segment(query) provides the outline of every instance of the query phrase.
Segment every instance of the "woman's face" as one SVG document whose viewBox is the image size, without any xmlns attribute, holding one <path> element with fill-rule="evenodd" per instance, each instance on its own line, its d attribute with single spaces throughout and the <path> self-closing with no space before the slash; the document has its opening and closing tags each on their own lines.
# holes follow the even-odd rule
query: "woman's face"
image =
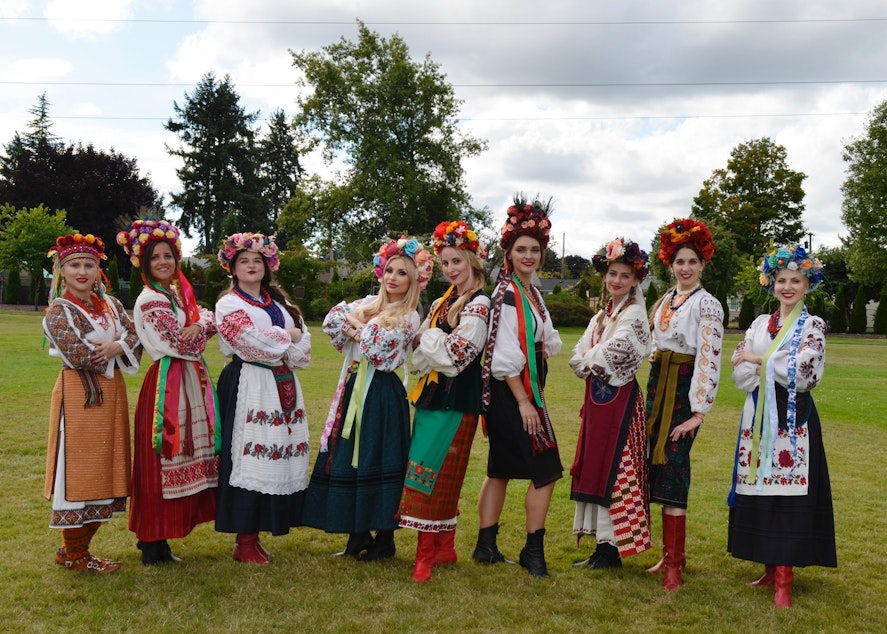
<svg viewBox="0 0 887 634">
<path fill-rule="evenodd" d="M 689 247 L 682 247 L 675 252 L 670 269 L 676 278 L 678 290 L 684 291 L 694 288 L 699 282 L 700 277 L 705 265 L 701 260 L 695 250 Z"/>
<path fill-rule="evenodd" d="M 177 268 L 176 261 L 170 244 L 165 241 L 159 241 L 155 245 L 151 254 L 149 264 L 149 272 L 151 277 L 160 285 L 168 288 Z"/>
<path fill-rule="evenodd" d="M 256 252 L 243 250 L 239 252 L 235 258 L 232 270 L 232 274 L 237 280 L 239 284 L 245 284 L 250 286 L 258 284 L 260 285 L 265 274 L 265 264 L 263 256 Z"/>
<path fill-rule="evenodd" d="M 386 287 L 387 297 L 389 302 L 397 302 L 403 299 L 409 290 L 411 281 L 403 257 L 396 257 L 388 260 L 385 267 L 382 278 L 382 284 Z"/>
<path fill-rule="evenodd" d="M 607 290 L 615 304 L 622 300 L 626 295 L 639 282 L 632 267 L 627 264 L 619 262 L 615 262 L 610 264 L 605 276 L 605 282 Z"/>
<path fill-rule="evenodd" d="M 464 289 L 470 282 L 472 277 L 472 270 L 468 259 L 462 249 L 451 247 L 445 247 L 441 252 L 439 257 L 444 275 L 448 278 L 451 284 L 455 286 L 458 290 Z"/>
<path fill-rule="evenodd" d="M 542 258 L 542 251 L 541 246 L 538 240 L 532 237 L 524 235 L 517 238 L 513 244 L 507 258 L 511 261 L 513 271 L 520 277 L 530 277 L 539 268 Z"/>
<path fill-rule="evenodd" d="M 97 263 L 94 259 L 85 257 L 76 257 L 67 261 L 61 266 L 60 273 L 66 289 L 74 295 L 78 297 L 85 298 L 92 292 L 95 283 L 98 276 L 99 268 Z"/>
<path fill-rule="evenodd" d="M 798 302 L 802 301 L 809 289 L 809 279 L 798 270 L 781 269 L 777 274 L 775 278 L 774 289 L 774 294 L 784 308 L 789 309 L 793 308 Z"/>
</svg>

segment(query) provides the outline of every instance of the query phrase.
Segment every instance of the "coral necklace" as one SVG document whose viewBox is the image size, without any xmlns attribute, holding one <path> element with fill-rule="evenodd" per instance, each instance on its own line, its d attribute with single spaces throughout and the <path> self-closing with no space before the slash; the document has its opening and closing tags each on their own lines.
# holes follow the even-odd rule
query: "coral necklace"
<svg viewBox="0 0 887 634">
<path fill-rule="evenodd" d="M 676 288 L 673 290 L 667 302 L 663 302 L 663 307 L 660 318 L 659 323 L 660 330 L 664 332 L 668 330 L 671 320 L 677 312 L 686 302 L 693 295 L 702 290 L 702 286 L 698 286 L 688 293 L 681 295 L 680 301 L 675 304 L 675 300 L 678 295 L 678 289 Z"/>
<path fill-rule="evenodd" d="M 88 303 L 72 294 L 68 291 L 65 291 L 63 297 L 76 305 L 84 312 L 92 317 L 96 321 L 107 327 L 109 322 L 104 303 L 96 294 L 91 294 Z"/>
</svg>

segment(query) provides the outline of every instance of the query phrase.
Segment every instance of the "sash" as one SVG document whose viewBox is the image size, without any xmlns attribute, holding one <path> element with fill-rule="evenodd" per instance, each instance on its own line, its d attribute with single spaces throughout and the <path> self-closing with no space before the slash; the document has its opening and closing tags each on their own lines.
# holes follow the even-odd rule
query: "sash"
<svg viewBox="0 0 887 634">
<path fill-rule="evenodd" d="M 665 447 L 671 427 L 680 366 L 687 363 L 692 363 L 696 358 L 692 355 L 666 350 L 657 350 L 654 357 L 654 361 L 660 364 L 659 372 L 653 406 L 647 422 L 647 436 L 652 435 L 657 417 L 661 412 L 662 418 L 659 428 L 659 435 L 653 453 L 652 464 L 660 465 L 666 464 Z"/>
<path fill-rule="evenodd" d="M 356 374 L 355 383 L 350 398 L 342 430 L 341 437 L 348 439 L 354 432 L 353 444 L 352 467 L 357 468 L 358 464 L 359 454 L 360 427 L 362 412 L 368 388 L 375 373 L 375 366 L 370 366 L 366 357 L 361 357 Z"/>
<path fill-rule="evenodd" d="M 415 405 L 427 385 L 431 384 L 435 384 L 439 382 L 439 375 L 436 369 L 431 369 L 429 372 L 421 377 L 416 386 L 407 397 L 408 401 Z M 454 291 L 455 286 L 451 285 L 439 301 L 431 315 L 430 324 L 430 328 L 434 328 L 438 326 L 440 311 Z"/>
<path fill-rule="evenodd" d="M 158 454 L 168 459 L 179 453 L 190 451 L 187 440 L 183 448 L 181 422 L 178 418 L 182 379 L 186 363 L 193 363 L 197 370 L 205 403 L 207 418 L 214 436 L 216 454 L 221 452 L 221 434 L 220 413 L 217 394 L 210 378 L 209 370 L 202 356 L 198 362 L 164 356 L 158 363 L 157 383 L 155 387 L 155 399 L 153 411 L 152 446 Z M 185 421 L 186 426 L 191 421 Z"/>
<path fill-rule="evenodd" d="M 297 399 L 294 373 L 290 369 L 285 363 L 274 366 L 260 363 L 247 361 L 237 356 L 240 362 L 269 370 L 273 373 L 280 402 L 282 410 L 291 411 L 295 409 Z"/>
</svg>

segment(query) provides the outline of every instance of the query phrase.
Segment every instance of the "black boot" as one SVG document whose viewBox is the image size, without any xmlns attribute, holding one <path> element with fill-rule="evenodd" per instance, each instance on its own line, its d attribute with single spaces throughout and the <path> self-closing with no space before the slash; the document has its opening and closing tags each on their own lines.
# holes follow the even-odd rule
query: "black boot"
<svg viewBox="0 0 887 634">
<path fill-rule="evenodd" d="M 372 545 L 367 550 L 360 560 L 365 561 L 372 561 L 394 557 L 396 550 L 394 539 L 394 530 L 378 530 Z"/>
<path fill-rule="evenodd" d="M 597 548 L 586 567 L 589 569 L 598 569 L 619 568 L 623 567 L 617 546 L 604 542 L 597 543 Z"/>
<path fill-rule="evenodd" d="M 544 541 L 545 529 L 543 528 L 532 533 L 528 533 L 526 543 L 519 556 L 519 562 L 521 566 L 525 567 L 532 576 L 539 578 L 548 578 L 547 566 L 545 561 L 544 552 Z"/>
<path fill-rule="evenodd" d="M 358 533 L 350 533 L 347 543 L 344 550 L 334 555 L 339 556 L 351 556 L 355 558 L 359 558 L 360 554 L 364 551 L 368 550 L 373 544 L 373 538 L 370 531 Z"/>
<path fill-rule="evenodd" d="M 499 528 L 499 524 L 497 523 L 488 527 L 479 529 L 477 542 L 473 554 L 473 559 L 481 563 L 504 563 L 513 564 L 514 562 L 507 560 L 497 547 L 497 536 Z"/>
<path fill-rule="evenodd" d="M 180 562 L 181 559 L 172 554 L 169 544 L 166 540 L 152 541 L 144 541 L 139 540 L 136 547 L 143 552 L 141 556 L 143 565 L 153 565 L 157 563 L 172 562 Z"/>
</svg>

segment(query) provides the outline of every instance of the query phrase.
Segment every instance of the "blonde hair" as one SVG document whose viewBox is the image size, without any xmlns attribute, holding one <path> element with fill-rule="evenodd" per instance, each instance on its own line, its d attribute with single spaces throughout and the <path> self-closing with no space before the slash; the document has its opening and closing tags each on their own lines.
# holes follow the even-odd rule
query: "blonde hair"
<svg viewBox="0 0 887 634">
<path fill-rule="evenodd" d="M 467 249 L 455 249 L 465 256 L 470 268 L 471 283 L 464 293 L 452 304 L 447 318 L 447 322 L 450 326 L 455 328 L 458 324 L 461 311 L 465 305 L 477 291 L 485 287 L 487 277 L 483 262 L 475 252 Z M 446 248 L 454 248 L 456 247 L 444 247 Z"/>
<path fill-rule="evenodd" d="M 378 315 L 377 321 L 382 327 L 389 328 L 400 326 L 410 314 L 415 311 L 418 305 L 420 291 L 418 277 L 418 271 L 412 259 L 405 256 L 396 256 L 389 259 L 385 266 L 401 259 L 410 279 L 410 287 L 401 300 L 389 306 L 387 290 L 384 284 L 380 279 L 380 291 L 376 298 L 369 302 L 361 305 L 354 311 L 355 317 L 364 323 Z"/>
</svg>

